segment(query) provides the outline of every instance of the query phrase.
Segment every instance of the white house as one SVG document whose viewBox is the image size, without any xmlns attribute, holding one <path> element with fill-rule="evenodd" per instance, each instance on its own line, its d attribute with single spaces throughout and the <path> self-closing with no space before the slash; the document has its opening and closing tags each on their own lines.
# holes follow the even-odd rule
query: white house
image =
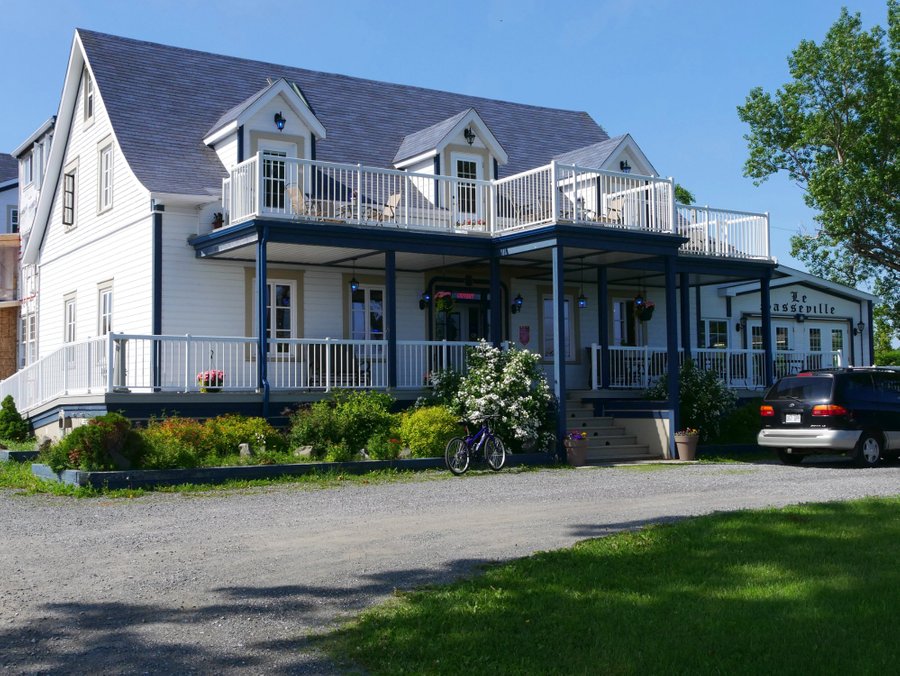
<svg viewBox="0 0 900 676">
<path fill-rule="evenodd" d="M 770 252 L 768 214 L 675 204 L 672 178 L 662 178 L 629 134 L 612 138 L 586 113 L 504 102 L 215 55 L 79 30 L 75 34 L 44 178 L 22 262 L 35 268 L 36 343 L 23 370 L 1 384 L 39 426 L 76 413 L 123 409 L 137 417 L 165 410 L 201 415 L 227 407 L 272 413 L 296 399 L 338 387 L 385 388 L 412 400 L 437 368 L 463 368 L 465 344 L 476 339 L 511 341 L 541 353 L 561 403 L 559 428 L 564 431 L 572 405 L 589 389 L 613 398 L 663 376 L 677 399 L 677 369 L 667 367 L 689 356 L 712 368 L 744 362 L 735 387 L 761 387 L 775 376 L 776 358 L 777 337 L 772 286 L 790 272 L 778 268 Z M 749 326 L 758 320 L 760 341 L 719 343 L 697 342 L 700 323 L 731 313 L 708 315 L 710 294 L 725 303 L 739 297 Z M 218 398 L 201 395 L 197 374 L 210 368 L 226 372 Z M 757 288 L 756 307 L 742 290 Z M 858 356 L 868 362 L 872 348 L 868 342 Z"/>
</svg>

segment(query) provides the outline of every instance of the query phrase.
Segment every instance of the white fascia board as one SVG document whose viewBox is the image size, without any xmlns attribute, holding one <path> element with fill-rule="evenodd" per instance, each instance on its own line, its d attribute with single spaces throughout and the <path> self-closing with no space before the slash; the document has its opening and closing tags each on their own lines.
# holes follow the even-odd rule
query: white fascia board
<svg viewBox="0 0 900 676">
<path fill-rule="evenodd" d="M 31 146 L 47 132 L 55 126 L 56 116 L 51 116 L 18 147 L 10 153 L 14 157 L 18 158 L 25 152 L 31 148 Z"/>
<path fill-rule="evenodd" d="M 163 205 L 172 204 L 187 206 L 204 205 L 221 201 L 221 194 L 215 194 L 195 195 L 187 194 L 154 192 L 149 194 L 152 202 L 156 202 Z"/>
<path fill-rule="evenodd" d="M 37 262 L 47 226 L 54 197 L 68 143 L 82 69 L 86 67 L 90 70 L 85 58 L 80 36 L 76 30 L 71 51 L 56 121 L 59 131 L 51 145 L 48 164 L 43 181 L 45 189 L 41 190 L 29 239 L 22 256 L 22 264 L 33 264 Z M 99 88 L 95 87 L 95 96 L 100 96 Z"/>
<path fill-rule="evenodd" d="M 212 146 L 231 134 L 236 132 L 239 126 L 237 120 L 235 120 L 219 129 L 209 136 L 203 139 L 203 143 L 208 146 Z"/>
<path fill-rule="evenodd" d="M 438 149 L 435 148 L 395 164 L 395 168 L 400 169 L 417 164 L 426 160 L 432 158 L 438 154 Z"/>
<path fill-rule="evenodd" d="M 258 97 L 256 101 L 243 111 L 236 121 L 238 125 L 255 114 L 274 98 L 280 94 L 284 97 L 294 113 L 299 116 L 318 139 L 326 139 L 326 129 L 283 77 L 281 78 L 264 94 Z"/>
<path fill-rule="evenodd" d="M 457 136 L 462 133 L 465 128 L 473 123 L 477 128 L 482 141 L 500 165 L 504 165 L 508 163 L 508 155 L 494 135 L 475 109 L 472 109 L 451 129 L 441 142 L 439 149 L 443 149 L 447 144 L 449 139 Z"/>
<path fill-rule="evenodd" d="M 650 171 L 649 177 L 654 178 L 658 178 L 659 174 L 648 158 L 630 134 L 626 133 L 611 153 L 601 169 L 620 172 L 618 165 L 614 165 L 614 158 L 618 156 L 623 150 L 627 149 L 641 161 Z M 630 174 L 634 176 L 640 176 L 637 174 Z"/>
</svg>

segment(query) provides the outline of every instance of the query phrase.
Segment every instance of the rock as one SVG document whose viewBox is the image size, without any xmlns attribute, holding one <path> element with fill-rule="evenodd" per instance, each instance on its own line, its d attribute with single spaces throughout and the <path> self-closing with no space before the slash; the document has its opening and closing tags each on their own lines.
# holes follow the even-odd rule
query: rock
<svg viewBox="0 0 900 676">
<path fill-rule="evenodd" d="M 313 446 L 301 446 L 294 450 L 293 454 L 295 457 L 308 458 L 312 457 L 313 450 Z"/>
<path fill-rule="evenodd" d="M 253 457 L 253 451 L 248 443 L 240 443 L 239 446 L 240 457 Z"/>
<path fill-rule="evenodd" d="M 43 437 L 38 444 L 36 451 L 43 452 L 49 449 L 52 444 L 52 440 L 48 437 Z"/>
</svg>

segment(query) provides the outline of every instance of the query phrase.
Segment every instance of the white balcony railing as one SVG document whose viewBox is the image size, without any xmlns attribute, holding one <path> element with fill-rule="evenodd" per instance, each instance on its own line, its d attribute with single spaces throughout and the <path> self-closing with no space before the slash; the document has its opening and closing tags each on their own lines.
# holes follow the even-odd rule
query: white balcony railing
<svg viewBox="0 0 900 676">
<path fill-rule="evenodd" d="M 0 399 L 10 393 L 21 412 L 27 412 L 60 396 L 106 393 L 197 392 L 202 388 L 197 376 L 203 371 L 216 370 L 224 372 L 223 391 L 256 391 L 258 385 L 257 340 L 251 337 L 155 336 L 118 333 L 65 346 L 31 364 L 0 383 Z M 272 390 L 384 389 L 388 386 L 387 363 L 387 341 L 324 339 L 271 340 L 269 345 L 268 380 Z M 431 386 L 431 373 L 443 370 L 466 371 L 466 349 L 478 343 L 438 341 L 397 341 L 397 388 L 414 389 Z"/>
<path fill-rule="evenodd" d="M 493 235 L 560 222 L 652 232 L 681 234 L 689 239 L 682 249 L 686 253 L 745 258 L 768 258 L 768 215 L 675 205 L 673 180 L 554 163 L 499 180 L 464 180 L 447 176 L 277 156 L 260 153 L 236 166 L 223 184 L 223 206 L 229 226 L 257 217 L 370 225 L 384 225 L 459 233 L 489 233 Z"/>
<path fill-rule="evenodd" d="M 641 347 L 618 346 L 609 348 L 609 387 L 620 389 L 647 389 L 668 373 L 668 353 L 665 347 L 649 346 Z M 700 369 L 715 372 L 728 387 L 739 389 L 761 389 L 765 387 L 765 352 L 758 349 L 692 349 L 691 358 Z M 841 352 L 801 351 L 776 351 L 774 355 L 773 372 L 776 378 L 810 369 L 837 367 L 843 365 Z M 593 364 L 592 373 L 592 389 L 599 389 L 601 381 L 600 345 L 594 343 L 591 348 Z M 684 353 L 679 349 L 679 364 L 684 362 Z"/>
</svg>

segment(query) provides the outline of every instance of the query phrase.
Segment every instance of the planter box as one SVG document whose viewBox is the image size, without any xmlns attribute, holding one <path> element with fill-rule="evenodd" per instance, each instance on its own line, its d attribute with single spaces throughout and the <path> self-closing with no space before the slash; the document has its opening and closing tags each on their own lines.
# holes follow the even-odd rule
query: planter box
<svg viewBox="0 0 900 676">
<path fill-rule="evenodd" d="M 55 472 L 45 464 L 31 464 L 33 474 L 40 478 L 76 486 L 89 486 L 95 488 L 147 488 L 185 484 L 214 484 L 234 480 L 272 479 L 284 476 L 299 476 L 329 471 L 359 474 L 381 469 L 392 469 L 416 471 L 446 467 L 444 458 L 414 458 L 395 460 L 377 460 L 337 463 L 324 462 L 272 465 L 261 465 L 162 470 L 96 471 L 66 470 Z M 507 455 L 507 467 L 548 464 L 548 455 L 544 453 Z"/>
<path fill-rule="evenodd" d="M 586 459 L 588 447 L 588 439 L 575 439 L 571 440 L 567 439 L 564 443 L 567 453 L 567 461 L 570 466 L 582 466 L 586 464 Z"/>
</svg>

